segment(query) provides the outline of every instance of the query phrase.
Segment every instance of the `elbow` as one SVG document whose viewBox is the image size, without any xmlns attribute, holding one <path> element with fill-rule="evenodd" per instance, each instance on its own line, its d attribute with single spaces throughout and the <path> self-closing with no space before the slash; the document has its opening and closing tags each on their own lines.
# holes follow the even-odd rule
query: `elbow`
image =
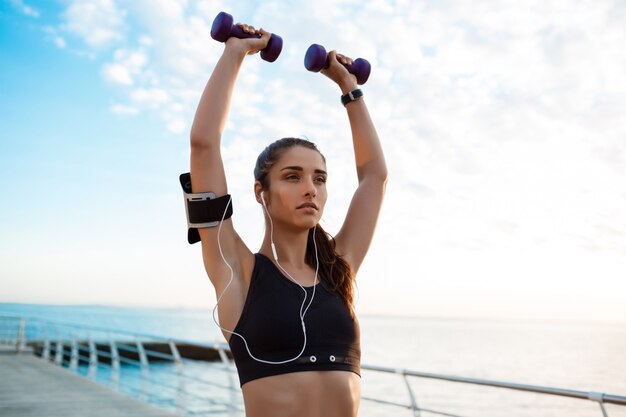
<svg viewBox="0 0 626 417">
<path fill-rule="evenodd" d="M 197 148 L 201 148 L 204 146 L 204 142 L 205 142 L 204 138 L 192 132 L 190 135 L 190 144 L 192 149 Z"/>
<path fill-rule="evenodd" d="M 383 189 L 384 190 L 386 186 L 388 179 L 388 170 L 386 162 L 384 157 L 381 157 L 379 164 L 376 165 L 376 174 L 375 174 L 378 180 L 382 183 Z"/>
<path fill-rule="evenodd" d="M 372 165 L 369 174 L 372 178 L 379 182 L 384 186 L 386 185 L 388 177 L 388 172 L 387 165 L 384 159 L 377 163 Z"/>
<path fill-rule="evenodd" d="M 220 141 L 214 141 L 210 138 L 204 135 L 199 135 L 192 132 L 190 136 L 190 144 L 192 150 L 206 150 L 212 148 L 212 143 Z"/>
<path fill-rule="evenodd" d="M 386 186 L 388 179 L 388 170 L 386 164 L 383 164 L 378 175 L 378 176 L 380 180 L 383 184 L 383 186 Z"/>
<path fill-rule="evenodd" d="M 370 170 L 359 175 L 359 180 L 360 184 L 367 183 L 374 185 L 374 184 L 384 192 L 386 188 L 387 183 L 388 179 L 388 172 L 386 166 L 383 166 L 377 169 Z"/>
<path fill-rule="evenodd" d="M 388 172 L 386 168 L 386 166 L 383 171 L 380 173 L 379 177 L 379 181 L 380 181 L 383 193 L 385 192 L 388 180 Z"/>
<path fill-rule="evenodd" d="M 381 167 L 372 173 L 372 178 L 377 184 L 379 188 L 381 193 L 384 195 L 387 188 L 387 180 L 389 176 L 389 172 L 387 170 L 387 166 L 383 163 Z"/>
<path fill-rule="evenodd" d="M 386 166 L 383 166 L 381 169 L 371 175 L 372 179 L 379 183 L 382 187 L 385 190 L 386 186 L 388 179 L 388 172 Z"/>
<path fill-rule="evenodd" d="M 388 177 L 388 172 L 386 164 L 384 162 L 380 164 L 366 164 L 361 167 L 357 168 L 357 175 L 359 179 L 359 182 L 367 181 L 368 182 L 372 181 L 379 183 L 384 187 L 386 186 Z"/>
</svg>

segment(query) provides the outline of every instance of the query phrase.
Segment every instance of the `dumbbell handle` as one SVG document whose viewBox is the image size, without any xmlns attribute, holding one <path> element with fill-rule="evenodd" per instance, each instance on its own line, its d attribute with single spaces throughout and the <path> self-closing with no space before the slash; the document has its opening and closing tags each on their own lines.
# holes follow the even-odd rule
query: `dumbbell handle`
<svg viewBox="0 0 626 417">
<path fill-rule="evenodd" d="M 304 62 L 306 69 L 313 72 L 317 72 L 323 69 L 327 69 L 330 64 L 330 58 L 323 46 L 316 44 L 312 44 L 308 49 L 306 53 Z M 351 65 L 343 64 L 350 73 L 356 76 L 357 80 L 357 83 L 361 85 L 365 83 L 369 77 L 371 70 L 371 66 L 369 62 L 363 58 L 355 59 Z"/>
<path fill-rule="evenodd" d="M 234 37 L 239 39 L 256 38 L 260 38 L 261 36 L 262 35 L 252 33 L 248 33 L 244 31 L 241 27 L 237 25 L 233 25 L 230 32 L 230 36 L 228 37 Z"/>
<path fill-rule="evenodd" d="M 212 38 L 220 42 L 224 42 L 231 37 L 234 37 L 239 39 L 260 38 L 260 35 L 247 33 L 239 26 L 233 24 L 233 17 L 229 14 L 225 12 L 220 12 L 216 17 L 213 22 L 211 30 L 211 34 Z M 276 60 L 282 50 L 282 38 L 272 33 L 267 46 L 261 52 L 261 58 L 269 62 L 272 62 Z"/>
</svg>

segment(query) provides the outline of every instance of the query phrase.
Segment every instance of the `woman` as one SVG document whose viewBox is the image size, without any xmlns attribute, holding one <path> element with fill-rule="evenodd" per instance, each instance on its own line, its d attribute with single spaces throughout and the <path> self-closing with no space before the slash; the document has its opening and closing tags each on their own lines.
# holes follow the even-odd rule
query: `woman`
<svg viewBox="0 0 626 417">
<path fill-rule="evenodd" d="M 218 227 L 200 229 L 204 265 L 218 297 L 220 326 L 231 347 L 240 378 L 247 417 L 308 417 L 357 416 L 360 395 L 360 368 L 359 327 L 353 311 L 353 290 L 354 278 L 368 250 L 382 203 L 387 175 L 386 165 L 378 137 L 363 99 L 357 99 L 345 105 L 352 132 L 359 185 L 354 195 L 342 228 L 332 240 L 318 225 L 327 198 L 325 159 L 312 143 L 299 139 L 283 139 L 269 146 L 259 157 L 255 171 L 254 195 L 264 211 L 267 225 L 263 242 L 257 255 L 251 252 L 236 232 L 231 218 L 223 220 Z M 270 33 L 247 25 L 240 25 L 245 32 L 258 34 L 258 38 L 240 39 L 230 37 L 201 97 L 191 131 L 191 180 L 194 193 L 212 191 L 219 197 L 227 194 L 227 184 L 220 152 L 220 143 L 237 74 L 246 55 L 258 52 L 268 44 Z M 322 72 L 338 85 L 343 95 L 357 89 L 356 79 L 341 64 L 352 63 L 350 59 L 332 51 L 330 55 L 330 67 Z"/>
</svg>

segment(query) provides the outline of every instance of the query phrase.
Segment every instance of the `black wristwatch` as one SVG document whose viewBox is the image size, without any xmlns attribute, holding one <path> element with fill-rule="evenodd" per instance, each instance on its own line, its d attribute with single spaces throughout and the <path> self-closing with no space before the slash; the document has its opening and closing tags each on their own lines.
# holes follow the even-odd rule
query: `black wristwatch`
<svg viewBox="0 0 626 417">
<path fill-rule="evenodd" d="M 357 88 L 357 89 L 351 91 L 341 96 L 341 101 L 344 106 L 345 106 L 349 103 L 357 100 L 364 96 L 362 90 Z"/>
</svg>

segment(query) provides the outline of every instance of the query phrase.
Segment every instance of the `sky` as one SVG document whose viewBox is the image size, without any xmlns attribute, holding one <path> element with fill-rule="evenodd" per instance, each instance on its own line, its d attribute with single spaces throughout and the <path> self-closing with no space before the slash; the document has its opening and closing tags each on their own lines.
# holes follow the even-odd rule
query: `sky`
<svg viewBox="0 0 626 417">
<path fill-rule="evenodd" d="M 189 131 L 200 95 L 224 46 L 210 38 L 211 22 L 220 11 L 281 36 L 285 46 L 277 61 L 269 64 L 255 55 L 244 59 L 223 138 L 223 155 L 234 206 L 234 225 L 253 252 L 259 249 L 264 231 L 261 207 L 254 201 L 252 171 L 257 155 L 270 141 L 287 136 L 301 136 L 316 142 L 329 161 L 328 201 L 322 223 L 330 233 L 338 232 L 357 182 L 348 123 L 338 88 L 324 76 L 304 70 L 304 53 L 312 42 L 372 62 L 372 75 L 362 88 L 388 162 L 389 178 L 384 205 L 371 249 L 357 277 L 359 313 L 437 317 L 603 320 L 626 320 L 626 48 L 626 1 L 391 1 L 321 0 L 313 2 L 277 1 L 106 0 L 60 1 L 4 0 L 0 8 L 0 302 L 206 308 L 214 304 L 215 296 L 202 264 L 200 246 L 187 244 L 185 211 L 178 176 L 189 169 Z"/>
</svg>

